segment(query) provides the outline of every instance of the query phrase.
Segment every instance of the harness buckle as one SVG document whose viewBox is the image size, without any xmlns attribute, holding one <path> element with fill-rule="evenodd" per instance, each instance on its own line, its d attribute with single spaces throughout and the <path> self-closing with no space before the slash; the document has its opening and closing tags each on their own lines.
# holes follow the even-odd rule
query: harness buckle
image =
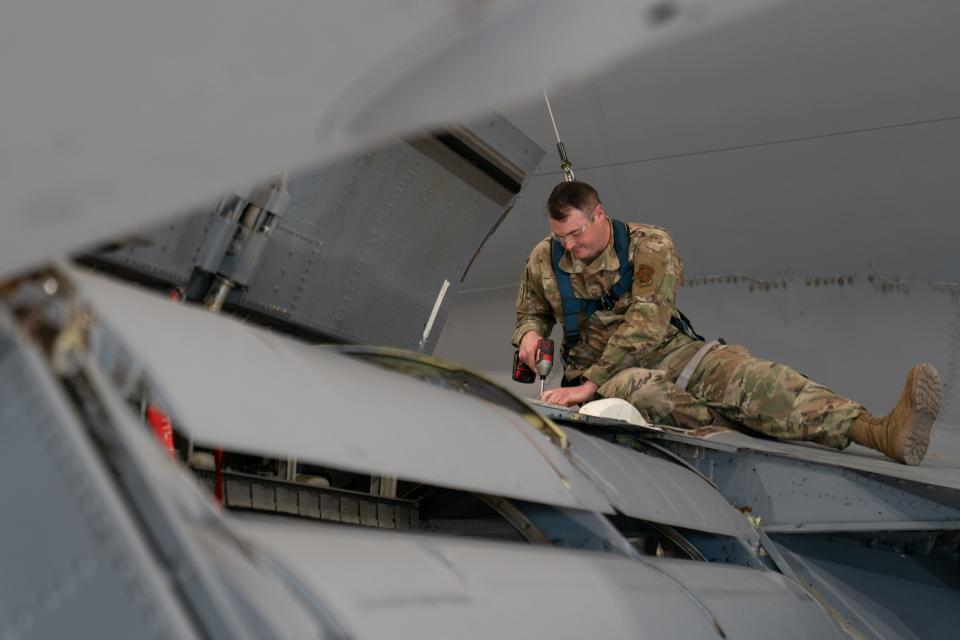
<svg viewBox="0 0 960 640">
<path fill-rule="evenodd" d="M 607 291 L 598 300 L 598 307 L 603 310 L 608 311 L 612 310 L 616 304 L 619 298 L 613 295 L 611 291 Z"/>
</svg>

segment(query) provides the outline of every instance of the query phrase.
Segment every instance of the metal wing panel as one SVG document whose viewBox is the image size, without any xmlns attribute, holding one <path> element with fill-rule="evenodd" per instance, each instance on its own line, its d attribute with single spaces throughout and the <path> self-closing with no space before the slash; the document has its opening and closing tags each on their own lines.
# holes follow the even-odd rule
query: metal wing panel
<svg viewBox="0 0 960 640">
<path fill-rule="evenodd" d="M 108 470 L 103 466 L 67 396 L 24 337 L 11 328 L 5 308 L 0 308 L 0 465 L 0 511 L 3 515 L 0 563 L 0 630 L 3 638 L 105 637 L 200 637 L 194 621 L 190 619 L 150 545 L 143 538 L 140 524 L 132 517 Z"/>
<path fill-rule="evenodd" d="M 677 580 L 693 593 L 715 616 L 729 638 L 776 638 L 785 637 L 818 640 L 825 638 L 849 638 L 835 619 L 796 582 L 777 572 L 746 569 L 738 567 L 713 564 L 705 565 L 684 560 L 661 560 L 654 563 L 657 568 Z"/>
<path fill-rule="evenodd" d="M 564 429 L 571 443 L 571 450 L 578 466 L 594 480 L 614 506 L 625 515 L 664 524 L 753 540 L 758 534 L 745 518 L 732 507 L 721 494 L 698 475 L 671 462 L 592 437 L 576 430 Z"/>
<path fill-rule="evenodd" d="M 548 439 L 517 414 L 451 390 L 439 388 L 320 347 L 311 346 L 240 323 L 234 319 L 185 306 L 92 275 L 74 272 L 75 281 L 97 310 L 137 354 L 168 397 L 184 431 L 202 443 L 281 457 L 294 456 L 307 461 L 363 472 L 391 474 L 416 481 L 563 506 L 606 512 L 611 507 L 594 485 L 574 467 Z"/>
<path fill-rule="evenodd" d="M 928 456 L 921 465 L 909 466 L 897 463 L 861 446 L 855 445 L 841 452 L 810 443 L 778 441 L 751 437 L 737 432 L 730 431 L 713 435 L 707 440 L 695 440 L 696 444 L 711 448 L 716 443 L 741 449 L 770 453 L 786 457 L 881 475 L 924 484 L 960 490 L 960 465 L 957 461 L 933 455 Z M 667 439 L 691 440 L 680 436 L 669 435 Z"/>
<path fill-rule="evenodd" d="M 459 283 L 467 264 L 504 209 L 407 143 L 397 142 L 381 149 L 298 175 L 290 181 L 291 203 L 267 243 L 259 271 L 237 305 L 344 339 L 417 349 L 438 295 L 453 283 Z M 441 320 L 425 341 L 431 349 L 443 324 Z"/>
<path fill-rule="evenodd" d="M 97 257 L 103 261 L 135 272 L 148 278 L 165 282 L 177 287 L 186 287 L 193 271 L 197 254 L 202 247 L 214 219 L 207 211 L 199 212 L 171 220 L 168 224 L 158 225 L 136 233 L 131 243 L 99 252 Z"/>
<path fill-rule="evenodd" d="M 381 344 L 432 352 L 454 293 L 481 245 L 509 210 L 527 176 L 544 152 L 497 114 L 490 114 L 477 126 L 480 135 L 459 124 L 404 140 L 386 140 L 375 149 L 298 172 L 283 182 L 288 199 L 279 197 L 264 230 L 250 232 L 234 219 L 244 200 L 232 195 L 190 217 L 143 231 L 140 235 L 149 243 L 122 239 L 113 246 L 83 257 L 93 263 L 124 272 L 125 277 L 147 278 L 183 288 L 191 301 L 206 296 L 216 273 L 236 287 L 224 302 L 242 315 L 255 314 L 268 324 L 279 324 L 301 332 L 331 336 L 342 341 Z"/>
<path fill-rule="evenodd" d="M 296 570 L 305 583 L 328 603 L 336 615 L 357 637 L 407 636 L 413 626 L 417 637 L 462 638 L 514 637 L 519 638 L 719 638 L 710 616 L 714 616 L 729 638 L 817 638 L 840 637 L 830 621 L 813 601 L 788 581 L 754 570 L 689 562 L 645 563 L 604 554 L 432 536 L 354 530 L 244 518 L 237 525 L 262 548 Z"/>
<path fill-rule="evenodd" d="M 770 543 L 800 580 L 814 588 L 825 601 L 847 619 L 853 631 L 868 639 L 897 638 L 923 639 L 940 638 L 955 638 L 960 618 L 960 576 L 943 557 L 937 558 L 902 553 L 895 548 L 867 545 L 841 538 L 816 535 L 781 535 L 775 535 Z"/>
<path fill-rule="evenodd" d="M 910 467 L 861 455 L 858 451 L 840 452 L 803 445 L 760 440 L 737 433 L 721 432 L 702 440 L 677 434 L 665 434 L 663 438 L 695 445 L 698 449 L 686 448 L 680 451 L 716 481 L 719 490 L 731 504 L 752 511 L 753 517 L 760 518 L 765 532 L 809 533 L 816 532 L 955 530 L 960 527 L 960 493 L 949 487 L 950 475 L 927 482 L 917 481 L 917 477 L 930 477 L 930 468 L 918 475 Z M 723 437 L 722 451 L 714 450 L 716 439 Z M 729 443 L 739 443 L 740 448 L 729 451 Z"/>
</svg>

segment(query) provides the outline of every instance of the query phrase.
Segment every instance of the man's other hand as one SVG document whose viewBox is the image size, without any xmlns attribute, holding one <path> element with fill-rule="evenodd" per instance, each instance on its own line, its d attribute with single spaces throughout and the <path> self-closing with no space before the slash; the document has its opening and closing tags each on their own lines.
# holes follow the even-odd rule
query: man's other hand
<svg viewBox="0 0 960 640">
<path fill-rule="evenodd" d="M 564 387 L 547 390 L 542 395 L 541 400 L 548 403 L 564 406 L 570 406 L 582 403 L 588 401 L 595 395 L 598 385 L 588 380 L 581 385 L 573 387 Z"/>
<path fill-rule="evenodd" d="M 521 339 L 519 349 L 519 360 L 536 372 L 536 355 L 538 347 L 542 337 L 538 332 L 532 330 L 525 333 Z"/>
</svg>

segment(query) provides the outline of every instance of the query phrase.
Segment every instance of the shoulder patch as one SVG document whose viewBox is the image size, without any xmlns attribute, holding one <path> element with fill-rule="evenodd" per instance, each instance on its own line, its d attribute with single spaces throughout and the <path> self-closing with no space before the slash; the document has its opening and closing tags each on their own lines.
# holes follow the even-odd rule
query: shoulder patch
<svg viewBox="0 0 960 640">
<path fill-rule="evenodd" d="M 664 277 L 667 265 L 665 258 L 661 254 L 651 251 L 643 251 L 634 257 L 634 295 L 641 296 L 649 296 L 655 293 Z"/>
<path fill-rule="evenodd" d="M 646 287 L 653 284 L 654 278 L 656 271 L 652 265 L 644 263 L 640 263 L 636 268 L 635 273 L 635 277 L 637 280 L 637 284 L 642 287 Z"/>
</svg>

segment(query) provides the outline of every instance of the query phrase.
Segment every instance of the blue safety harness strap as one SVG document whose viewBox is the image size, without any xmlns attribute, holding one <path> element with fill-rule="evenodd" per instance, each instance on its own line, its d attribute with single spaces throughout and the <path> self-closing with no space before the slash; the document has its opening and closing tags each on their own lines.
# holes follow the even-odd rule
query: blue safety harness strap
<svg viewBox="0 0 960 640">
<path fill-rule="evenodd" d="M 612 219 L 614 235 L 614 247 L 619 263 L 619 279 L 604 295 L 597 299 L 578 298 L 573 290 L 569 274 L 559 267 L 560 263 L 565 251 L 560 241 L 552 239 L 551 250 L 552 264 L 562 302 L 564 338 L 562 357 L 565 365 L 566 355 L 580 340 L 579 318 L 582 311 L 585 320 L 599 309 L 612 310 L 619 299 L 630 291 L 633 280 L 633 266 L 629 258 L 629 230 L 626 224 L 621 221 Z M 692 339 L 702 341 L 703 337 L 696 333 L 687 317 L 678 308 L 671 318 L 671 324 Z"/>
<path fill-rule="evenodd" d="M 629 292 L 633 281 L 633 268 L 629 258 L 629 230 L 626 224 L 618 220 L 611 220 L 613 225 L 614 247 L 619 263 L 619 280 L 601 297 L 597 299 L 578 298 L 574 293 L 569 274 L 560 268 L 559 264 L 565 252 L 561 242 L 556 239 L 552 241 L 551 253 L 553 269 L 562 301 L 564 337 L 564 351 L 567 351 L 580 341 L 579 316 L 582 311 L 585 320 L 599 309 L 611 310 L 622 296 Z"/>
</svg>

